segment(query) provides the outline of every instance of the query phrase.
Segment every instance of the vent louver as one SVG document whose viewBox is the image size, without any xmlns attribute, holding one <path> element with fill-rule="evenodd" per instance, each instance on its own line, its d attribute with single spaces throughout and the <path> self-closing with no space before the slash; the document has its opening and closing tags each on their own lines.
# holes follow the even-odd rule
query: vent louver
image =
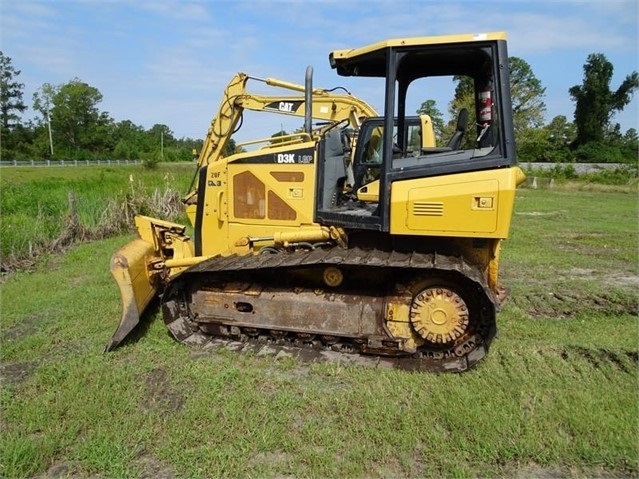
<svg viewBox="0 0 639 479">
<path fill-rule="evenodd" d="M 443 216 L 444 212 L 444 204 L 441 202 L 413 202 L 413 216 Z"/>
</svg>

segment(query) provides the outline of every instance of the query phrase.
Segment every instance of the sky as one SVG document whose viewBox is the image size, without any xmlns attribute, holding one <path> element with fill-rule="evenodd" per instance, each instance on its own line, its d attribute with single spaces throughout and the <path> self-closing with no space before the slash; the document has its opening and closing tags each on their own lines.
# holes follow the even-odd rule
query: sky
<svg viewBox="0 0 639 479">
<path fill-rule="evenodd" d="M 77 78 L 98 89 L 104 98 L 98 106 L 116 121 L 128 120 L 147 129 L 156 124 L 168 125 L 176 138 L 203 138 L 218 107 L 224 89 L 233 75 L 240 71 L 259 78 L 272 77 L 303 85 L 306 66 L 313 66 L 315 87 L 343 86 L 382 112 L 382 91 L 368 79 L 341 78 L 329 67 L 328 56 L 331 50 L 359 47 L 390 38 L 504 31 L 508 34 L 508 54 L 524 59 L 545 88 L 546 122 L 560 114 L 572 121 L 575 107 L 567 90 L 583 83 L 583 67 L 590 53 L 603 53 L 615 68 L 610 89 L 616 89 L 630 72 L 638 70 L 638 1 L 634 0 L 531 1 L 451 0 L 234 0 L 187 1 L 183 0 L 0 0 L 0 50 L 12 60 L 13 67 L 21 72 L 15 79 L 24 84 L 23 100 L 29 108 L 23 119 L 34 118 L 32 95 L 45 83 L 60 85 Z M 254 115 L 236 138 L 242 141 L 256 137 L 267 137 L 280 129 L 280 124 L 273 125 L 273 116 L 262 119 Z M 621 124 L 622 130 L 639 129 L 639 94 L 635 94 L 631 103 L 612 120 Z M 426 97 L 435 99 L 441 112 L 447 112 L 448 93 L 430 91 Z M 291 94 L 251 81 L 248 86 L 252 93 Z M 291 121 L 276 119 L 286 130 Z"/>
</svg>

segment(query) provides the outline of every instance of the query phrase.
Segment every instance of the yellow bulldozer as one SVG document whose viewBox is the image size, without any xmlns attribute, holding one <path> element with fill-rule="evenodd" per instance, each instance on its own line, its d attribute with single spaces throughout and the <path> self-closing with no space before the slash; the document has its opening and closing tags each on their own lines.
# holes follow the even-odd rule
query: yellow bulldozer
<svg viewBox="0 0 639 479">
<path fill-rule="evenodd" d="M 465 371 L 484 357 L 496 333 L 496 316 L 502 295 L 498 279 L 500 244 L 508 236 L 517 187 L 525 177 L 516 165 L 506 33 L 490 33 L 393 39 L 359 48 L 333 51 L 329 56 L 330 65 L 340 75 L 379 85 L 385 111 L 380 116 L 363 101 L 312 87 L 312 68 L 307 69 L 305 85 L 279 84 L 304 93 L 303 100 L 271 102 L 273 109 L 285 114 L 304 114 L 304 130 L 288 136 L 252 141 L 258 148 L 224 157 L 221 152 L 238 120 L 238 112 L 252 104 L 246 95 L 226 92 L 200 153 L 192 191 L 184 200 L 193 231 L 189 237 L 185 226 L 143 216 L 135 218 L 139 237 L 114 254 L 110 267 L 122 295 L 123 318 L 106 349 L 113 349 L 130 333 L 153 298 L 160 297 L 163 318 L 171 334 L 180 342 L 201 344 L 212 338 L 359 355 L 393 361 L 396 366 L 422 371 Z M 460 109 L 454 135 L 437 142 L 429 116 L 407 115 L 411 97 L 428 95 L 422 89 L 422 79 L 468 77 L 473 85 L 472 108 Z M 321 128 L 313 128 L 313 117 L 328 120 Z M 248 76 L 237 76 L 240 93 Z M 263 100 L 254 108 L 264 110 Z"/>
</svg>

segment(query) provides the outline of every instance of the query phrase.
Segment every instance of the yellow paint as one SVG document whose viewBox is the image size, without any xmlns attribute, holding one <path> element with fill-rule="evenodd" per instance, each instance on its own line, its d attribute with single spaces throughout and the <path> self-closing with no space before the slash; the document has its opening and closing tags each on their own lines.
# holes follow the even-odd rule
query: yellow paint
<svg viewBox="0 0 639 479">
<path fill-rule="evenodd" d="M 425 114 L 420 115 L 421 131 L 421 136 L 422 140 L 421 144 L 422 148 L 427 148 L 436 147 L 436 139 L 433 124 L 430 116 Z"/>
<path fill-rule="evenodd" d="M 373 202 L 377 202 L 379 198 L 379 189 L 380 183 L 378 179 L 365 185 L 358 189 L 357 193 L 357 197 L 359 201 Z"/>
<path fill-rule="evenodd" d="M 417 348 L 423 344 L 424 340 L 417 335 L 410 322 L 410 304 L 406 304 L 406 297 L 398 297 L 394 298 L 388 298 L 386 306 L 386 326 L 389 332 L 394 338 L 403 340 L 403 350 L 410 352 L 415 352 Z"/>
</svg>

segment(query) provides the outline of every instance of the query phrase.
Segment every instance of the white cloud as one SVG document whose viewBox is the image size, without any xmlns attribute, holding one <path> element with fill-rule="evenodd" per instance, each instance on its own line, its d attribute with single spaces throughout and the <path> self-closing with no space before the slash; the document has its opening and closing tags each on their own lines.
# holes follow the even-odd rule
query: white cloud
<svg viewBox="0 0 639 479">
<path fill-rule="evenodd" d="M 209 10 L 206 3 L 188 2 L 177 0 L 164 0 L 160 1 L 133 1 L 129 2 L 130 6 L 141 10 L 147 12 L 152 15 L 159 15 L 174 20 L 199 21 L 205 20 L 209 18 Z"/>
<path fill-rule="evenodd" d="M 628 45 L 627 37 L 617 31 L 603 31 L 586 22 L 581 18 L 560 18 L 545 14 L 533 14 L 527 13 L 514 16 L 511 20 L 513 33 L 511 37 L 513 51 L 517 51 L 520 56 L 533 53 L 539 53 L 573 49 L 585 50 L 622 49 Z"/>
</svg>

